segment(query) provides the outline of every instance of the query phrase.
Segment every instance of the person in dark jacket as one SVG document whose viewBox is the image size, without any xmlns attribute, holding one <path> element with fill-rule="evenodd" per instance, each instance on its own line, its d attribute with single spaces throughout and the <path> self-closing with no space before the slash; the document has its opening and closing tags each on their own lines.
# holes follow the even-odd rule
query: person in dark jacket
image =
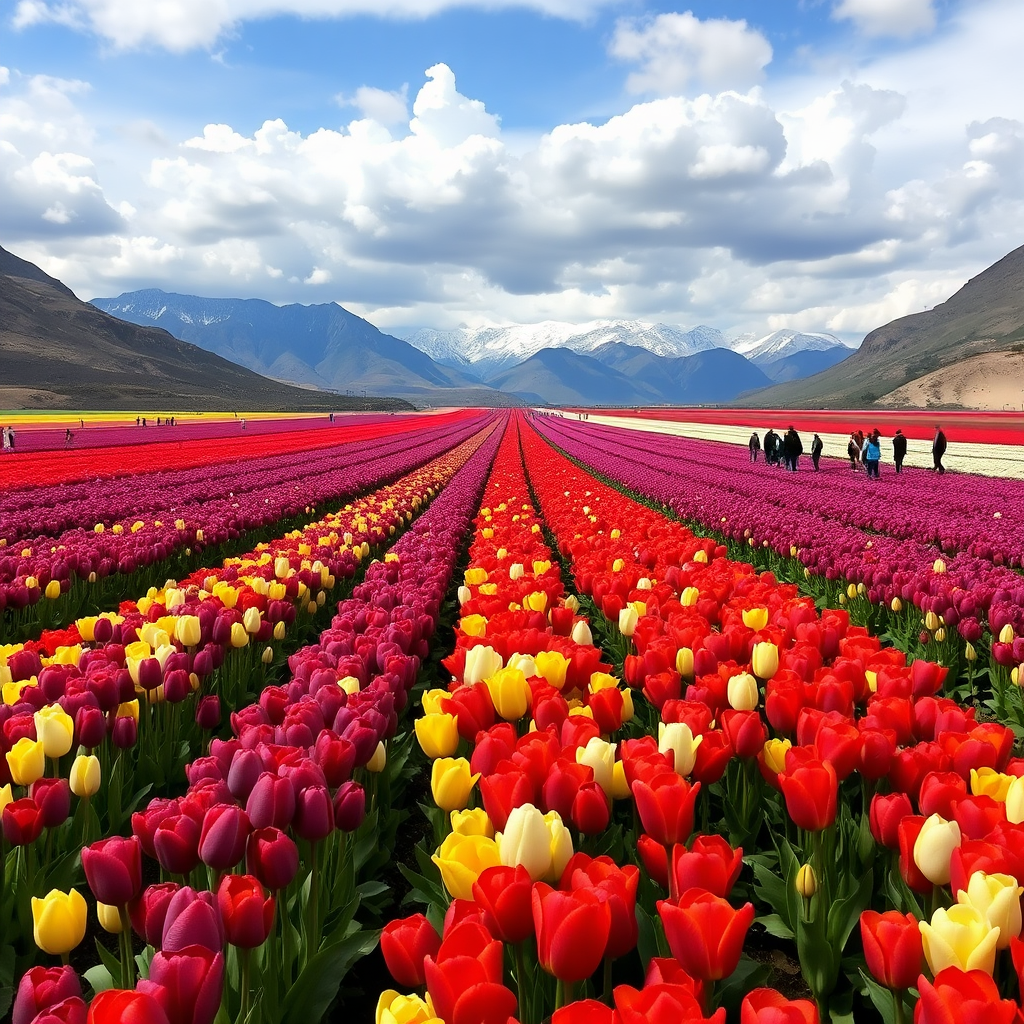
<svg viewBox="0 0 1024 1024">
<path fill-rule="evenodd" d="M 947 446 L 946 438 L 942 430 L 940 425 L 936 425 L 936 433 L 933 439 L 932 450 L 934 468 L 940 475 L 945 473 L 945 469 L 942 463 L 942 459 L 945 453 Z"/>
<path fill-rule="evenodd" d="M 757 462 L 758 454 L 761 448 L 761 444 L 759 436 L 756 431 L 752 433 L 749 442 L 750 460 L 753 464 Z"/>
<path fill-rule="evenodd" d="M 781 440 L 774 430 L 770 428 L 765 434 L 764 443 L 765 458 L 768 465 L 774 465 L 778 463 L 779 444 Z"/>
<path fill-rule="evenodd" d="M 823 443 L 818 433 L 815 432 L 811 448 L 811 457 L 815 473 L 819 471 L 819 462 L 823 449 Z"/>
<path fill-rule="evenodd" d="M 902 471 L 902 467 L 907 451 L 907 439 L 901 429 L 897 429 L 893 439 L 893 449 L 895 468 L 895 472 L 899 475 Z"/>
<path fill-rule="evenodd" d="M 783 450 L 786 466 L 791 471 L 796 472 L 798 467 L 798 460 L 803 451 L 802 441 L 792 424 L 788 429 L 783 440 Z"/>
</svg>

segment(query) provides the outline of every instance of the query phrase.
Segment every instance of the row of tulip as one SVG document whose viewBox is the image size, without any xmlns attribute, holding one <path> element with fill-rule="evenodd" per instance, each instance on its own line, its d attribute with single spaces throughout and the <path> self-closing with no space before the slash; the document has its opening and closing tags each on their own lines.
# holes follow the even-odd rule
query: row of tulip
<svg viewBox="0 0 1024 1024">
<path fill-rule="evenodd" d="M 218 470 L 211 477 L 200 471 L 185 478 L 179 474 L 151 492 L 156 500 L 142 516 L 132 507 L 146 481 L 134 477 L 95 485 L 110 500 L 78 496 L 73 500 L 79 525 L 58 535 L 19 541 L 0 552 L 0 642 L 60 624 L 86 612 L 103 610 L 143 585 L 203 565 L 209 548 L 229 550 L 257 538 L 273 525 L 299 523 L 313 508 L 336 502 L 394 478 L 457 444 L 481 428 L 483 416 L 471 416 L 409 432 L 398 438 L 383 436 L 364 442 L 327 449 L 318 456 L 319 472 L 313 481 L 308 480 L 309 456 L 286 458 L 276 465 L 260 459 Z M 26 522 L 41 522 L 35 507 L 21 514 Z"/>
<path fill-rule="evenodd" d="M 7 678 L 2 706 L 5 786 L 0 789 L 5 840 L 15 848 L 6 877 L 24 883 L 0 895 L 0 905 L 10 936 L 29 922 L 29 897 L 52 887 L 66 890 L 74 872 L 74 854 L 91 835 L 115 833 L 150 789 L 175 785 L 186 760 L 201 748 L 203 735 L 219 725 L 223 700 L 232 712 L 240 707 L 245 689 L 263 677 L 263 670 L 296 635 L 298 626 L 313 619 L 337 580 L 351 578 L 372 547 L 379 549 L 463 467 L 485 441 L 482 433 L 405 478 L 273 544 L 124 606 L 120 613 L 81 620 L 70 630 L 0 653 L 0 665 Z M 72 792 L 81 799 L 73 821 L 68 825 Z M 70 765 L 64 764 L 76 742 L 83 749 Z M 53 765 L 53 778 L 44 778 L 47 757 Z M 10 783 L 27 791 L 15 800 Z M 423 655 L 424 641 L 417 637 L 417 651 Z"/>
<path fill-rule="evenodd" d="M 969 1014 L 984 1002 L 1004 1020 L 1017 1015 L 1017 1004 L 999 998 L 1015 983 L 1004 964 L 1000 990 L 992 979 L 996 943 L 1013 947 L 1021 928 L 1014 847 L 1024 801 L 1008 728 L 974 725 L 973 713 L 935 696 L 945 670 L 922 661 L 910 666 L 838 610 L 819 615 L 796 588 L 721 557 L 722 550 L 575 469 L 527 431 L 523 442 L 531 481 L 578 586 L 614 621 L 612 651 L 629 637 L 623 676 L 638 692 L 635 718 L 620 729 L 618 750 L 607 742 L 614 734 L 580 736 L 579 764 L 601 760 L 611 799 L 610 825 L 595 840 L 570 819 L 586 772 L 572 773 L 565 751 L 586 715 L 581 694 L 566 694 L 580 711 L 558 718 L 536 656 L 523 719 L 478 732 L 462 789 L 468 804 L 478 780 L 484 807 L 452 814 L 453 833 L 436 856 L 448 896 L 424 878 L 418 894 L 432 903 L 429 921 L 413 917 L 391 926 L 383 948 L 397 979 L 407 986 L 426 984 L 429 999 L 385 993 L 378 1020 L 508 1020 L 516 999 L 504 985 L 502 940 L 512 977 L 531 979 L 517 1010 L 526 1021 L 551 1007 L 550 974 L 558 980 L 554 1021 L 699 1020 L 718 1003 L 742 1003 L 742 1020 L 817 1020 L 822 1009 L 843 1015 L 867 997 L 889 1018 L 914 1001 L 917 1021 L 947 1020 L 952 1009 Z M 756 912 L 762 925 L 795 946 L 814 1004 L 757 987 L 761 973 L 741 952 Z M 505 642 L 501 605 L 521 605 L 500 560 L 479 584 L 497 589 L 481 640 L 495 651 Z M 490 769 L 517 780 L 508 787 L 511 811 L 488 796 L 484 783 Z M 473 714 L 486 721 L 484 694 L 504 693 L 507 670 L 485 680 Z M 605 1001 L 569 1002 L 571 987 L 581 983 L 605 990 Z M 658 737 L 642 735 L 647 706 L 659 710 Z M 926 885 L 936 909 L 927 916 L 914 894 Z M 609 989 L 613 974 L 629 975 L 646 983 Z M 902 851 L 894 871 L 886 861 L 895 837 Z M 442 713 L 454 695 L 437 700 L 428 715 Z M 494 530 L 514 566 L 517 550 Z M 589 978 L 605 959 L 604 983 Z M 859 923 L 866 968 L 854 938 Z M 544 974 L 530 969 L 534 950 Z M 690 838 L 698 816 L 703 834 Z"/>
<path fill-rule="evenodd" d="M 126 937 L 120 963 L 108 958 L 86 975 L 97 993 L 87 1007 L 78 978 L 67 968 L 37 968 L 22 977 L 15 1003 L 15 1024 L 51 1019 L 158 1024 L 209 1024 L 216 1019 L 251 1021 L 319 1020 L 333 1001 L 348 965 L 377 942 L 355 919 L 360 901 L 380 891 L 380 884 L 361 875 L 387 861 L 386 843 L 395 839 L 387 783 L 396 779 L 402 744 L 398 720 L 422 662 L 417 650 L 436 628 L 442 602 L 499 437 L 497 430 L 483 443 L 425 513 L 379 562 L 374 562 L 315 645 L 292 655 L 290 683 L 265 689 L 256 703 L 232 717 L 233 739 L 211 743 L 210 755 L 191 764 L 189 792 L 175 800 L 155 801 L 133 817 L 133 836 L 94 843 L 82 853 L 87 880 L 98 907 L 117 906 L 116 915 L 100 909 L 100 919 Z M 81 939 L 84 928 L 81 897 L 66 914 L 53 893 L 54 904 L 39 906 L 39 938 L 51 928 L 55 953 Z M 170 880 L 143 886 L 143 857 L 155 858 Z M 131 929 L 146 948 L 132 959 Z M 144 967 L 144 978 L 135 982 L 135 966 Z"/>
<path fill-rule="evenodd" d="M 785 489 L 787 504 L 780 506 L 775 498 L 752 494 L 735 472 L 717 471 L 683 458 L 677 440 L 550 419 L 540 426 L 543 432 L 576 459 L 641 494 L 669 506 L 682 517 L 750 549 L 747 555 L 816 588 L 818 595 L 831 603 L 850 601 L 855 615 L 894 637 L 907 650 L 936 658 L 955 668 L 965 666 L 969 678 L 980 674 L 973 662 L 979 652 L 991 652 L 991 674 L 998 712 L 1024 712 L 1008 685 L 1013 667 L 1024 661 L 1024 583 L 1001 555 L 985 554 L 987 524 L 998 515 L 1015 527 L 1019 547 L 1019 500 L 1000 512 L 987 507 L 986 517 L 974 522 L 978 544 L 949 557 L 936 545 L 898 538 L 840 523 L 822 511 L 831 489 L 816 488 L 812 474 L 765 474 L 775 488 Z M 937 531 L 927 525 L 941 504 L 934 498 L 898 508 L 907 521 L 924 523 L 921 534 Z M 945 481 L 972 494 L 990 486 L 991 480 L 963 475 Z M 876 506 L 861 504 L 868 517 Z"/>
</svg>

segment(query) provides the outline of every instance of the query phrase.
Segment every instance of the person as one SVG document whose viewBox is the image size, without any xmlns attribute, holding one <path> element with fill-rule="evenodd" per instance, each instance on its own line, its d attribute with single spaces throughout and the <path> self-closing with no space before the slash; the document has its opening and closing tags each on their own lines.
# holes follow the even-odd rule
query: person
<svg viewBox="0 0 1024 1024">
<path fill-rule="evenodd" d="M 240 421 L 241 429 L 244 431 L 246 428 L 246 421 L 243 417 Z"/>
<path fill-rule="evenodd" d="M 861 447 L 857 437 L 857 431 L 852 431 L 848 443 L 848 454 L 851 470 L 856 472 L 858 463 L 861 457 Z"/>
<path fill-rule="evenodd" d="M 73 434 L 68 427 L 65 432 L 65 447 L 69 447 L 73 440 Z"/>
<path fill-rule="evenodd" d="M 798 460 L 803 451 L 802 442 L 794 427 L 790 425 L 785 435 L 783 442 L 783 450 L 786 468 L 791 471 L 796 472 L 798 467 Z"/>
<path fill-rule="evenodd" d="M 137 415 L 136 419 L 136 423 L 137 427 L 141 425 L 141 417 Z"/>
<path fill-rule="evenodd" d="M 765 434 L 764 443 L 764 447 L 766 464 L 771 465 L 777 464 L 778 458 L 778 445 L 780 438 L 771 427 Z"/>
<path fill-rule="evenodd" d="M 749 442 L 750 460 L 753 464 L 757 462 L 758 454 L 761 448 L 761 445 L 758 433 L 756 431 L 752 433 Z"/>
<path fill-rule="evenodd" d="M 147 426 L 147 417 L 142 417 L 142 426 L 145 427 Z"/>
<path fill-rule="evenodd" d="M 9 450 L 14 451 L 15 449 L 16 434 L 13 426 L 7 426 L 7 437 Z"/>
<path fill-rule="evenodd" d="M 0 426 L 0 437 L 2 437 L 2 450 L 5 451 L 9 450 L 9 439 L 6 426 Z"/>
<path fill-rule="evenodd" d="M 945 473 L 945 469 L 942 463 L 942 459 L 945 453 L 947 446 L 947 441 L 941 426 L 936 424 L 936 433 L 933 439 L 932 450 L 934 468 L 940 475 Z"/>
<path fill-rule="evenodd" d="M 898 427 L 893 438 L 893 450 L 896 475 L 902 473 L 902 467 L 907 451 L 907 438 Z"/>
<path fill-rule="evenodd" d="M 868 478 L 879 479 L 879 465 L 881 452 L 879 431 L 876 429 L 868 436 L 864 449 L 864 459 L 867 471 Z"/>
<path fill-rule="evenodd" d="M 819 462 L 823 449 L 823 443 L 818 433 L 814 433 L 811 450 L 811 455 L 813 466 L 815 472 L 819 472 Z"/>
</svg>

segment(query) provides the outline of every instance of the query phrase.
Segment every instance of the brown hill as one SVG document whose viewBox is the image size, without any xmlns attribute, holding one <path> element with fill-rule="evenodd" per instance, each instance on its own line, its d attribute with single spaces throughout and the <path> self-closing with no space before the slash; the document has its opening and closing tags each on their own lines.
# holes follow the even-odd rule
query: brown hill
<svg viewBox="0 0 1024 1024">
<path fill-rule="evenodd" d="M 914 381 L 983 353 L 1002 351 L 1024 351 L 1024 245 L 968 281 L 952 298 L 930 310 L 900 318 L 867 334 L 859 350 L 844 361 L 819 374 L 745 395 L 742 403 L 758 406 L 864 408 Z"/>
<path fill-rule="evenodd" d="M 77 299 L 68 288 L 30 263 L 0 248 L 0 408 L 130 409 L 177 410 L 258 410 L 309 411 L 354 408 L 409 409 L 411 404 L 399 399 L 365 399 L 294 387 L 273 381 L 177 338 L 162 329 L 137 326 L 111 316 Z"/>
</svg>

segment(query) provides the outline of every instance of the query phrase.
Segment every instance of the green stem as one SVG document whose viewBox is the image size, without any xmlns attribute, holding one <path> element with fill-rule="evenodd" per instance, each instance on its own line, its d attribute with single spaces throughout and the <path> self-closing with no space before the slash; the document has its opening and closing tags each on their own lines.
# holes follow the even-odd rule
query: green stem
<svg viewBox="0 0 1024 1024">
<path fill-rule="evenodd" d="M 604 960 L 603 981 L 603 999 L 606 1004 L 611 1005 L 613 984 L 612 983 L 612 959 L 606 956 Z"/>
<path fill-rule="evenodd" d="M 894 1004 L 894 1012 L 895 1024 L 905 1024 L 906 1016 L 902 990 L 893 990 L 892 993 Z"/>
<path fill-rule="evenodd" d="M 118 907 L 118 912 L 121 925 L 122 986 L 126 989 L 133 989 L 135 982 L 134 973 L 134 961 L 132 953 L 132 938 L 131 923 L 127 905 Z"/>
<path fill-rule="evenodd" d="M 523 942 L 513 944 L 518 1002 L 518 1012 L 522 1024 L 533 1024 L 532 1013 L 527 1012 L 526 997 L 527 993 L 525 959 L 523 951 Z"/>
<path fill-rule="evenodd" d="M 241 970 L 241 992 L 240 1009 L 238 1019 L 239 1024 L 245 1024 L 249 1013 L 250 991 L 250 971 L 251 949 L 244 948 L 239 950 Z"/>
</svg>

